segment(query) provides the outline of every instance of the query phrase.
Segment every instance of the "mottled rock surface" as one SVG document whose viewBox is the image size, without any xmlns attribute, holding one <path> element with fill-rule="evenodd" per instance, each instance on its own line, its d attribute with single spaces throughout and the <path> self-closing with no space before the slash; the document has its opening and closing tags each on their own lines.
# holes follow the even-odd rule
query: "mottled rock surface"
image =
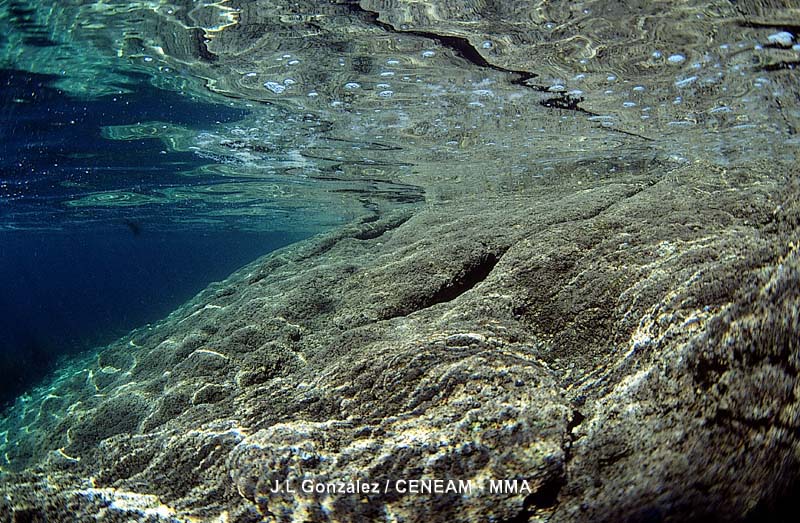
<svg viewBox="0 0 800 523">
<path fill-rule="evenodd" d="M 770 512 L 798 477 L 798 340 L 800 307 L 799 196 L 797 173 L 757 165 L 727 170 L 703 164 L 666 171 L 665 167 L 603 179 L 580 175 L 497 200 L 478 198 L 423 208 L 412 214 L 379 215 L 266 256 L 206 290 L 164 320 L 68 366 L 44 388 L 17 403 L 3 422 L 2 521 L 535 521 L 741 520 Z M 526 480 L 532 492 L 498 494 L 479 487 L 467 493 L 411 494 L 382 488 L 387 481 L 424 479 L 465 480 L 482 487 L 491 479 Z M 275 481 L 300 489 L 302 481 L 379 483 L 379 493 L 271 493 Z"/>
</svg>

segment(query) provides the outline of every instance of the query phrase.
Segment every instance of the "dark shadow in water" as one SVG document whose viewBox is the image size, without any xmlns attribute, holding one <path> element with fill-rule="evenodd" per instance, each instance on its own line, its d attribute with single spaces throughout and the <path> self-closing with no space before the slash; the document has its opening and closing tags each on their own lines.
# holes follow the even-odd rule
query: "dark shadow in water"
<svg viewBox="0 0 800 523">
<path fill-rule="evenodd" d="M 142 227 L 140 224 L 133 220 L 128 219 L 124 219 L 123 222 L 134 236 L 139 236 L 141 233 Z"/>
</svg>

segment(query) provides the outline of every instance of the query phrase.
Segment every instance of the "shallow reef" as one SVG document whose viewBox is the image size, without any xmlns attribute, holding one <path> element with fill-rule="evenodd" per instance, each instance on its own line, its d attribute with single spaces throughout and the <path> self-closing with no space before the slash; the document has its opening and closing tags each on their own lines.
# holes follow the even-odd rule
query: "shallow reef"
<svg viewBox="0 0 800 523">
<path fill-rule="evenodd" d="M 47 384 L 18 402 L 3 419 L 1 505 L 4 521 L 539 521 L 743 520 L 774 513 L 798 477 L 798 397 L 800 274 L 798 173 L 758 164 L 732 169 L 694 165 L 603 179 L 584 175 L 496 201 L 476 197 L 405 212 L 381 213 L 268 255 L 209 288 L 160 323 L 132 333 L 97 354 L 73 361 Z M 471 491 L 422 493 L 382 488 L 388 482 L 425 478 L 470 481 Z M 302 492 L 303 481 L 381 484 L 371 493 Z M 522 492 L 489 492 L 492 479 L 526 481 Z"/>
</svg>

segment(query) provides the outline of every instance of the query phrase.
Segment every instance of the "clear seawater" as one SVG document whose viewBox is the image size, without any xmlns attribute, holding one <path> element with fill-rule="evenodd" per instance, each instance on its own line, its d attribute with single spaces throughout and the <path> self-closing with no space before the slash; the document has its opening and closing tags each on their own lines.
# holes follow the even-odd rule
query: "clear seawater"
<svg viewBox="0 0 800 523">
<path fill-rule="evenodd" d="M 799 62 L 796 8 L 756 2 L 744 7 L 725 2 L 689 3 L 673 10 L 646 1 L 635 9 L 609 2 L 558 3 L 534 11 L 527 2 L 503 3 L 498 21 L 470 15 L 482 9 L 471 1 L 441 12 L 441 21 L 424 16 L 407 23 L 399 9 L 377 16 L 381 2 L 163 1 L 70 1 L 0 0 L 0 343 L 1 403 L 34 385 L 62 355 L 99 347 L 130 329 L 157 320 L 208 284 L 275 248 L 394 206 L 433 204 L 465 196 L 522 194 L 532 185 L 577 171 L 605 177 L 657 167 L 668 175 L 672 167 L 700 161 L 723 167 L 765 159 L 790 163 L 796 160 L 798 113 L 796 67 Z"/>
<path fill-rule="evenodd" d="M 52 86 L 55 77 L 10 69 L 0 70 L 0 95 L 4 118 L 0 133 L 0 320 L 0 375 L 5 376 L 0 387 L 0 403 L 5 403 L 34 384 L 66 355 L 102 346 L 135 328 L 160 319 L 212 282 L 225 278 L 233 271 L 265 253 L 308 236 L 310 230 L 265 230 L 241 221 L 221 219 L 195 223 L 198 212 L 226 206 L 221 202 L 78 209 L 71 209 L 67 201 L 115 191 L 135 190 L 140 196 L 186 185 L 185 173 L 208 163 L 190 152 L 168 152 L 155 140 L 112 141 L 101 136 L 102 126 L 135 124 L 142 121 L 157 121 L 196 128 L 235 121 L 246 113 L 221 104 L 209 104 L 151 86 L 144 77 L 131 77 L 132 88 L 123 93 L 82 100 Z M 214 186 L 215 180 L 196 175 L 190 184 Z"/>
<path fill-rule="evenodd" d="M 290 233 L 257 233 L 242 231 L 147 231 L 147 224 L 141 224 L 142 231 L 134 235 L 125 225 L 105 230 L 19 231 L 0 231 L 0 269 L 3 291 L 0 295 L 0 332 L 0 372 L 5 378 L 1 387 L 4 399 L 10 399 L 52 368 L 60 356 L 105 345 L 133 329 L 161 319 L 211 282 L 223 279 L 236 269 L 265 253 L 299 239 Z"/>
</svg>

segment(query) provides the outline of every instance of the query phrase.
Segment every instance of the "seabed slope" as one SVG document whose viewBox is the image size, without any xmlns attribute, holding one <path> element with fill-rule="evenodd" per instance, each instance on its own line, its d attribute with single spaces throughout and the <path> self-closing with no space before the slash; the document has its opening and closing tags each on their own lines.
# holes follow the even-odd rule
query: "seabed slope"
<svg viewBox="0 0 800 523">
<path fill-rule="evenodd" d="M 664 177 L 659 171 L 604 180 L 578 176 L 558 185 L 542 185 L 537 195 L 494 202 L 478 199 L 423 209 L 413 214 L 381 214 L 269 255 L 212 286 L 157 325 L 135 332 L 87 360 L 73 362 L 50 386 L 17 403 L 3 422 L 2 509 L 5 521 L 262 521 L 516 521 L 545 518 L 551 521 L 736 520 L 770 510 L 797 478 L 800 271 L 797 172 L 772 172 L 763 164 L 732 170 L 694 164 Z M 491 479 L 526 479 L 533 492 L 500 495 L 478 487 L 468 494 L 403 494 L 391 491 L 365 495 L 270 492 L 274 482 L 392 481 L 425 478 L 469 480 L 479 486 Z"/>
</svg>

